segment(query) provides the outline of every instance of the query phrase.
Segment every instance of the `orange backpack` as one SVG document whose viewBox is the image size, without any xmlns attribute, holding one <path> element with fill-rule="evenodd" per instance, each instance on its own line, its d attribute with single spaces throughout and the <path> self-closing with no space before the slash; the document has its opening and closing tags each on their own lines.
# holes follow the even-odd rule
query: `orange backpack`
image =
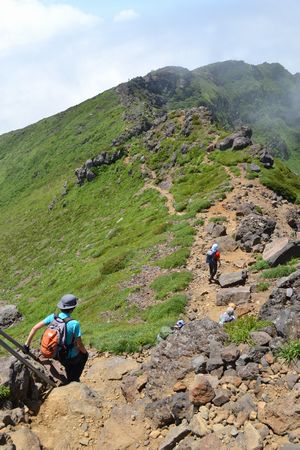
<svg viewBox="0 0 300 450">
<path fill-rule="evenodd" d="M 74 343 L 74 338 L 72 339 L 72 343 L 68 346 L 66 342 L 67 332 L 67 323 L 75 319 L 69 318 L 62 319 L 55 314 L 53 321 L 49 325 L 45 331 L 42 337 L 40 350 L 42 355 L 46 358 L 50 358 L 62 360 L 67 358 L 67 354 L 69 349 L 73 347 Z"/>
</svg>

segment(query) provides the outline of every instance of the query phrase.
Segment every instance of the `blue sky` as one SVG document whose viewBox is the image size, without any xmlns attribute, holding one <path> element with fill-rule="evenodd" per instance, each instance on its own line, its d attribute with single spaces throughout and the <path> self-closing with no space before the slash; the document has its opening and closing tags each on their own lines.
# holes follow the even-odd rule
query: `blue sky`
<svg viewBox="0 0 300 450">
<path fill-rule="evenodd" d="M 277 0 L 139 0 L 0 0 L 0 132 L 16 129 L 67 108 L 135 76 L 144 75 L 151 70 L 168 65 L 179 65 L 192 69 L 209 63 L 231 59 L 243 60 L 253 65 L 266 61 L 282 63 L 291 73 L 300 72 L 300 34 L 298 20 L 300 16 L 300 3 L 296 0 L 287 0 L 283 3 Z"/>
</svg>

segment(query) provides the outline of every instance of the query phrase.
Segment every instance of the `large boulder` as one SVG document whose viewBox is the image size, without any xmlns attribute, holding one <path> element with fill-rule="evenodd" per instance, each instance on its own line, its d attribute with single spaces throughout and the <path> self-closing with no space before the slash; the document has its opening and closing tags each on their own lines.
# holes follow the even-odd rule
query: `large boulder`
<svg viewBox="0 0 300 450">
<path fill-rule="evenodd" d="M 220 275 L 218 280 L 221 287 L 224 288 L 241 284 L 244 284 L 247 278 L 247 271 L 243 270 L 241 271 L 227 273 L 223 273 Z"/>
<path fill-rule="evenodd" d="M 266 245 L 263 254 L 263 259 L 267 261 L 270 265 L 275 266 L 286 263 L 286 262 L 295 257 L 300 257 L 300 241 L 290 241 L 287 237 L 283 237 L 275 240 Z"/>
<path fill-rule="evenodd" d="M 17 309 L 18 308 L 14 305 L 3 305 L 5 306 L 0 306 L 0 327 L 4 328 L 9 326 L 21 319 L 21 315 Z"/>
<path fill-rule="evenodd" d="M 274 165 L 274 159 L 270 153 L 266 150 L 265 149 L 261 152 L 260 157 L 260 161 L 264 166 L 264 167 L 269 169 L 270 168 Z"/>
<path fill-rule="evenodd" d="M 246 303 L 250 300 L 251 296 L 250 287 L 248 286 L 241 286 L 243 287 L 239 287 L 227 288 L 219 290 L 216 295 L 216 305 L 220 306 L 227 305 L 230 303 L 233 303 L 238 305 L 241 304 Z"/>
<path fill-rule="evenodd" d="M 268 242 L 274 230 L 276 225 L 276 221 L 274 219 L 267 216 L 263 216 L 258 214 L 250 214 L 242 220 L 240 224 L 237 229 L 235 238 L 238 242 L 240 247 L 246 252 L 259 251 L 261 246 L 267 242 Z"/>
<path fill-rule="evenodd" d="M 274 289 L 266 303 L 261 308 L 259 314 L 259 318 L 263 320 L 268 320 L 274 323 L 279 335 L 285 338 L 292 339 L 300 339 L 300 270 L 298 270 L 290 275 L 290 276 L 279 281 L 276 289 Z"/>
<path fill-rule="evenodd" d="M 211 238 L 216 238 L 227 235 L 226 234 L 226 228 L 223 224 L 215 223 L 209 223 L 206 228 L 206 232 L 210 234 L 213 237 Z"/>
<path fill-rule="evenodd" d="M 154 348 L 148 364 L 143 367 L 144 372 L 148 373 L 148 382 L 145 389 L 147 394 L 154 400 L 164 397 L 164 395 L 169 393 L 175 383 L 189 373 L 194 372 L 193 359 L 201 354 L 209 355 L 213 344 L 221 349 L 227 338 L 227 335 L 217 323 L 207 318 L 201 320 L 195 320 L 187 324 L 180 330 L 171 335 Z"/>
<path fill-rule="evenodd" d="M 216 144 L 216 148 L 220 150 L 228 150 L 226 149 L 239 150 L 245 148 L 252 144 L 251 138 L 252 134 L 252 131 L 250 127 L 246 126 L 242 126 L 238 131 L 231 135 L 220 141 Z"/>
<path fill-rule="evenodd" d="M 269 403 L 260 406 L 258 410 L 258 419 L 263 423 L 269 426 L 275 434 L 280 435 L 284 435 L 287 431 L 291 431 L 295 429 L 299 428 L 300 397 L 298 393 L 291 393 L 291 394 L 283 396 Z"/>
</svg>

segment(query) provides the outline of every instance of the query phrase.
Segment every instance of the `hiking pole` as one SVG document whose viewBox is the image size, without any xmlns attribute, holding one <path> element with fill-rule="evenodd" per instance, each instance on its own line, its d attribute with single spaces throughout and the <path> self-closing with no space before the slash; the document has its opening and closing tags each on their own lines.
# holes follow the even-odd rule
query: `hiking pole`
<svg viewBox="0 0 300 450">
<path fill-rule="evenodd" d="M 32 371 L 41 379 L 46 383 L 53 387 L 56 387 L 56 384 L 49 378 L 32 365 L 32 364 L 23 357 L 16 351 L 10 347 L 7 343 L 0 339 L 0 345 L 6 350 L 10 353 L 18 360 L 22 363 Z"/>
<path fill-rule="evenodd" d="M 0 335 L 1 335 L 13 344 L 24 353 L 24 350 L 22 345 L 12 337 L 1 329 L 0 330 Z M 39 362 L 39 360 L 33 353 L 29 351 L 28 354 L 31 357 L 36 361 Z"/>
</svg>

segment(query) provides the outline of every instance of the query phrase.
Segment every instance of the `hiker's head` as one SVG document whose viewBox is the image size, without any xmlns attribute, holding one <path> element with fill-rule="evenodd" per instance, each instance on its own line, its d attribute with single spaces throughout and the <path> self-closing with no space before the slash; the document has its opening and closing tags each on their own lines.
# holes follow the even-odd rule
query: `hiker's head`
<svg viewBox="0 0 300 450">
<path fill-rule="evenodd" d="M 66 294 L 61 298 L 59 303 L 57 305 L 58 308 L 60 309 L 64 312 L 72 312 L 76 306 L 77 304 L 77 298 L 72 294 Z"/>
<path fill-rule="evenodd" d="M 229 316 L 233 316 L 234 314 L 234 308 L 230 307 L 228 307 L 226 311 Z"/>
<path fill-rule="evenodd" d="M 216 243 L 212 245 L 211 250 L 212 252 L 216 252 L 219 248 L 218 244 Z"/>
</svg>

